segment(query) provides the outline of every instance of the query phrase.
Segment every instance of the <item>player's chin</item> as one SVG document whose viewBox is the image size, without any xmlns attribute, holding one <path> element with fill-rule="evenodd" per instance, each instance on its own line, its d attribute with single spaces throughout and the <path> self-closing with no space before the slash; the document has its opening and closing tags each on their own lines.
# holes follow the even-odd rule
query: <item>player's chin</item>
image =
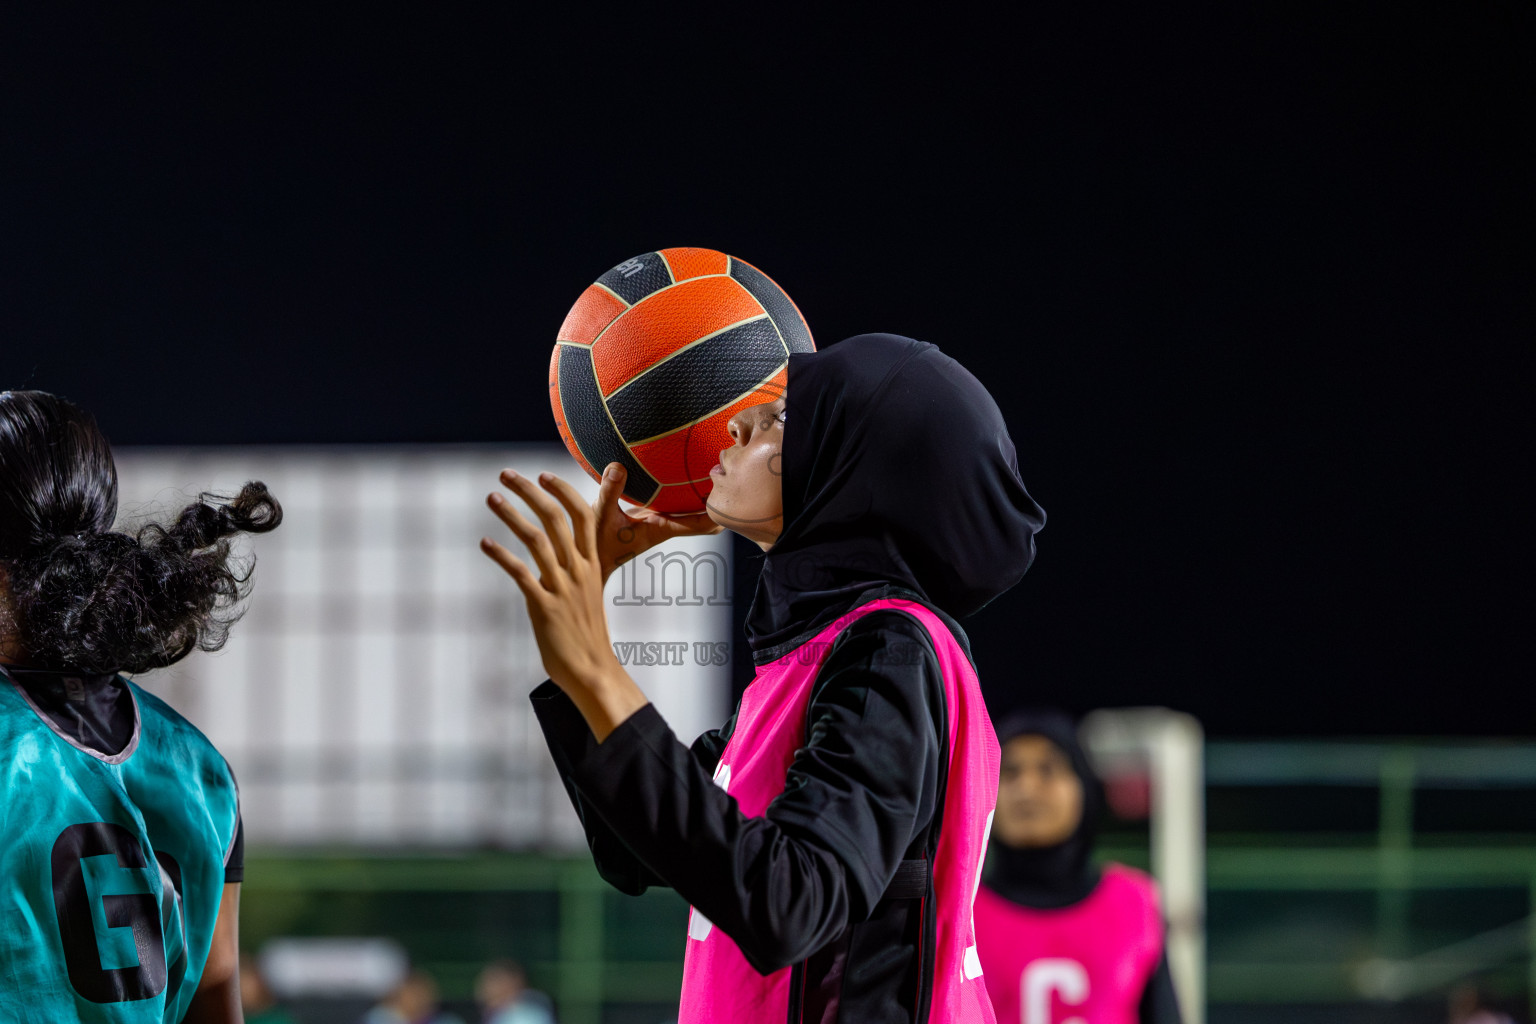
<svg viewBox="0 0 1536 1024">
<path fill-rule="evenodd" d="M 724 518 L 736 502 L 730 485 L 723 476 L 715 475 L 711 477 L 709 489 L 704 496 L 705 512 L 717 523 L 729 527 L 729 521 Z"/>
<path fill-rule="evenodd" d="M 712 522 L 726 530 L 736 533 L 748 539 L 752 539 L 752 522 L 737 515 L 733 514 L 733 505 L 727 502 L 718 502 L 712 497 L 705 510 L 706 514 Z"/>
</svg>

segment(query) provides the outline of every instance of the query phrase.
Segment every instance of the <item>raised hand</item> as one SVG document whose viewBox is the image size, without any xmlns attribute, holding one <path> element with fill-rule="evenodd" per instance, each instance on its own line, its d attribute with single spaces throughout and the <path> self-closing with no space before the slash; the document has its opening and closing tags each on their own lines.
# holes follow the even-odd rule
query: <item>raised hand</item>
<svg viewBox="0 0 1536 1024">
<path fill-rule="evenodd" d="M 524 594 L 543 663 L 552 681 L 572 699 L 599 743 L 617 726 L 649 701 L 619 664 L 610 641 L 603 599 L 604 573 L 599 555 L 597 506 L 589 507 L 572 485 L 549 473 L 540 474 L 538 485 L 511 470 L 504 470 L 499 479 L 536 513 L 543 528 L 534 525 L 500 493 L 489 494 L 487 504 L 532 554 L 537 571 L 496 541 L 482 537 L 481 549 L 510 575 Z M 652 523 L 650 529 L 665 529 Z"/>
</svg>

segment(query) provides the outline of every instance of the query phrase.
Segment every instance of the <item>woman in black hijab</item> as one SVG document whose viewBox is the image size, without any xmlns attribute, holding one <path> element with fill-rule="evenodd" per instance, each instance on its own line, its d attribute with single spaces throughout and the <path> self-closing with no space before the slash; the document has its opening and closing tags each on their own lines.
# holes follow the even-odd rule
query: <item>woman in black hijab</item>
<svg viewBox="0 0 1536 1024">
<path fill-rule="evenodd" d="M 694 905 L 681 1020 L 990 1021 L 990 1009 L 962 1009 L 947 971 L 936 971 L 948 909 L 935 895 L 959 869 L 934 858 L 970 817 L 989 811 L 995 788 L 995 744 L 977 691 L 967 704 L 958 675 L 975 687 L 965 636 L 955 620 L 980 608 L 1023 577 L 1045 516 L 1019 479 L 1014 449 L 994 400 L 974 377 L 932 345 L 890 335 L 865 335 L 789 360 L 786 396 L 732 418 L 734 445 L 721 453 L 708 505 L 709 526 L 619 511 L 623 469 L 612 464 L 590 509 L 569 485 L 546 473 L 538 486 L 508 471 L 501 480 L 539 514 L 540 530 L 497 494 L 487 501 L 534 555 L 535 570 L 489 539 L 482 545 L 524 591 L 550 682 L 533 691 L 534 705 L 603 877 L 627 894 L 669 884 Z M 620 561 L 667 537 L 722 528 L 740 533 L 767 551 L 747 626 L 758 675 L 728 724 L 684 748 L 613 656 L 602 607 L 602 584 Z M 754 799 L 743 775 L 768 746 L 784 751 L 770 802 L 756 814 L 742 811 Z M 808 666 L 803 711 L 766 725 L 780 707 L 758 699 L 793 680 L 796 665 Z M 694 957 L 717 925 L 760 979 L 732 973 L 729 954 Z M 987 771 L 985 808 L 953 796 Z M 978 722 L 986 722 L 993 761 L 965 739 Z M 727 753 L 745 735 L 758 747 Z"/>
<path fill-rule="evenodd" d="M 1180 1018 L 1168 969 L 1156 888 L 1150 877 L 1117 863 L 1102 868 L 1092 860 L 1100 819 L 1105 806 L 1104 791 L 1068 715 L 1052 710 L 1025 710 L 1007 716 L 997 728 L 1002 748 L 1001 780 L 990 845 L 975 909 L 980 959 L 991 981 L 989 987 L 998 1021 L 1057 1019 L 1050 1010 L 1095 1024 L 1178 1024 Z"/>
</svg>

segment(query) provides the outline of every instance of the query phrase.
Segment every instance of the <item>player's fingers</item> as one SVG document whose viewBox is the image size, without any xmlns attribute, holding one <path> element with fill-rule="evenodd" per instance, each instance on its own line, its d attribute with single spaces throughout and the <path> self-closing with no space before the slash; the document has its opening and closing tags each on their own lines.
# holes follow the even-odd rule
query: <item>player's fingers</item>
<svg viewBox="0 0 1536 1024">
<path fill-rule="evenodd" d="M 530 601 L 540 600 L 545 592 L 544 587 L 528 566 L 515 556 L 504 546 L 488 538 L 481 538 L 480 545 L 482 552 L 503 568 L 512 578 Z"/>
<path fill-rule="evenodd" d="M 618 511 L 618 500 L 628 473 L 620 462 L 611 462 L 606 466 L 600 479 L 598 496 L 593 506 L 600 519 L 608 514 L 610 510 Z"/>
<path fill-rule="evenodd" d="M 594 508 L 598 511 L 595 527 L 598 556 L 603 559 L 614 559 L 614 565 L 622 563 L 618 556 L 627 553 L 630 557 L 654 544 L 660 538 L 653 536 L 645 520 L 647 513 L 633 514 L 622 507 L 620 501 L 628 472 L 621 463 L 613 462 L 606 467 L 600 486 L 599 496 Z"/>
<path fill-rule="evenodd" d="M 558 476 L 552 476 L 547 480 L 541 480 L 542 485 L 553 494 L 569 514 L 575 549 L 582 558 L 589 559 L 593 556 L 595 546 L 594 539 L 596 517 L 591 508 L 571 484 Z"/>
<path fill-rule="evenodd" d="M 538 515 L 559 565 L 568 569 L 570 562 L 570 552 L 575 548 L 568 521 L 559 503 L 532 481 L 511 469 L 504 469 L 501 474 L 501 482 L 514 491 Z M 540 473 L 540 481 L 553 478 L 553 474 Z"/>
<path fill-rule="evenodd" d="M 627 476 L 627 472 L 621 463 L 613 462 L 606 466 L 600 483 L 598 496 L 593 506 L 596 513 L 596 530 L 602 533 L 613 534 L 631 524 L 630 518 L 622 509 L 619 502 Z"/>
<path fill-rule="evenodd" d="M 533 556 L 547 589 L 555 589 L 557 580 L 564 572 L 553 546 L 545 533 L 536 527 L 515 508 L 512 503 L 499 493 L 493 493 L 487 496 L 487 505 L 513 532 Z"/>
</svg>

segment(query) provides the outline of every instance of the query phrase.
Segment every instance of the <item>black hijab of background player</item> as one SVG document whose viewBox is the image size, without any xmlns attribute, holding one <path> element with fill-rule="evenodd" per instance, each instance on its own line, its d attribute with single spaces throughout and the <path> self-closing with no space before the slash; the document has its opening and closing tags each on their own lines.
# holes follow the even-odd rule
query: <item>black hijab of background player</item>
<svg viewBox="0 0 1536 1024">
<path fill-rule="evenodd" d="M 885 333 L 856 336 L 814 353 L 789 356 L 782 455 L 783 531 L 766 555 L 746 626 L 755 661 L 762 664 L 781 656 L 881 588 L 901 588 L 955 619 L 973 613 L 1018 582 L 1034 559 L 1034 537 L 1046 518 L 1020 480 L 1015 449 L 995 401 L 976 377 L 933 345 Z"/>
<path fill-rule="evenodd" d="M 982 878 L 991 890 L 1019 904 L 1037 908 L 1054 908 L 1072 905 L 1087 897 L 1097 885 L 1101 874 L 1091 860 L 1106 802 L 1102 782 L 1094 770 L 1081 743 L 1074 720 L 1061 711 L 1032 708 L 1007 715 L 997 727 L 1000 744 L 1022 735 L 1042 736 L 1065 753 L 1083 788 L 1082 813 L 1074 833 L 1064 842 L 1050 847 L 1013 848 L 991 839 Z"/>
<path fill-rule="evenodd" d="M 171 664 L 196 649 L 213 650 L 222 646 L 248 588 L 249 568 L 232 563 L 229 537 L 240 532 L 262 533 L 277 527 L 283 517 L 280 505 L 261 482 L 247 483 L 233 500 L 204 495 L 183 510 L 169 527 L 151 523 L 131 534 L 111 531 L 118 504 L 118 479 L 110 447 L 91 416 L 74 404 L 41 391 L 0 391 L 0 568 L 10 596 L 8 633 L 25 668 L 104 674 L 120 671 L 135 672 Z"/>
</svg>

